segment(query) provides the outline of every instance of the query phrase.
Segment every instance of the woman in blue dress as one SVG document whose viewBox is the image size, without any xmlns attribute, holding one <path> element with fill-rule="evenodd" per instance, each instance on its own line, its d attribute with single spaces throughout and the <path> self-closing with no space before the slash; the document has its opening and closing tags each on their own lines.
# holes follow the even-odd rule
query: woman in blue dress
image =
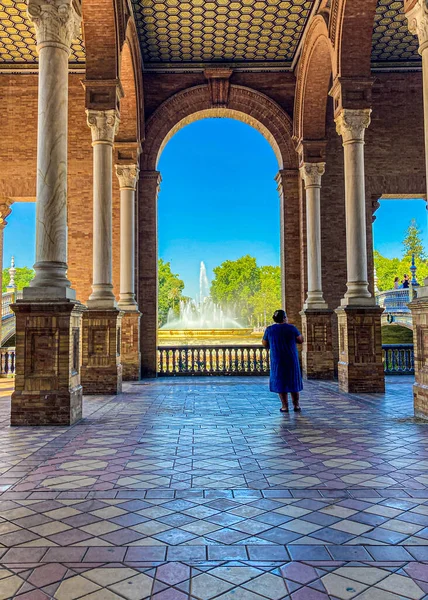
<svg viewBox="0 0 428 600">
<path fill-rule="evenodd" d="M 300 412 L 301 410 L 299 403 L 299 393 L 303 388 L 301 372 L 297 348 L 297 344 L 303 343 L 303 337 L 296 327 L 288 323 L 287 317 L 284 310 L 277 310 L 273 316 L 274 324 L 266 328 L 262 342 L 263 346 L 270 349 L 270 391 L 279 394 L 282 405 L 281 412 L 289 413 L 288 404 L 288 393 L 291 393 L 292 400 L 295 412 Z"/>
</svg>

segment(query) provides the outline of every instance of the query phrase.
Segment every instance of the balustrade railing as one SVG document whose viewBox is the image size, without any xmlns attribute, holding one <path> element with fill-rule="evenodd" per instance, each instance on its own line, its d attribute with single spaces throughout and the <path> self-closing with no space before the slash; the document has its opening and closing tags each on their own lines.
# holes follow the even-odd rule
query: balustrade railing
<svg viewBox="0 0 428 600">
<path fill-rule="evenodd" d="M 0 375 L 15 375 L 15 348 L 11 347 L 6 348 L 0 348 Z"/>
<path fill-rule="evenodd" d="M 414 374 L 414 348 L 413 344 L 399 344 L 401 345 L 383 344 L 384 362 L 384 370 L 386 375 L 409 375 Z"/>
<path fill-rule="evenodd" d="M 268 375 L 270 370 L 269 353 L 264 347 L 257 345 L 252 346 L 222 346 L 158 347 L 158 376 L 199 375 Z"/>
<path fill-rule="evenodd" d="M 261 346 L 220 346 L 158 347 L 158 376 L 203 375 L 270 375 L 269 351 Z M 386 375 L 409 375 L 414 374 L 414 357 L 413 344 L 406 344 L 394 345 L 388 344 L 383 346 L 384 371 Z"/>
</svg>

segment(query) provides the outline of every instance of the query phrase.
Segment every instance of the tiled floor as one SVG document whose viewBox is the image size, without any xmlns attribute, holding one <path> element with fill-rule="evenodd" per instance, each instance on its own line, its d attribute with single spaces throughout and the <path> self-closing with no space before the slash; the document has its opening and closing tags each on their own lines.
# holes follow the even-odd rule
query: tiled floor
<svg viewBox="0 0 428 600">
<path fill-rule="evenodd" d="M 428 599 L 428 424 L 413 419 L 410 378 L 390 379 L 386 396 L 351 396 L 338 393 L 336 384 L 307 383 L 302 398 L 303 414 L 281 415 L 276 397 L 268 392 L 266 378 L 164 379 L 126 385 L 122 396 L 85 398 L 85 420 L 71 428 L 8 428 L 10 381 L 0 383 L 0 599 L 84 599 L 233 600 L 288 599 L 293 600 L 352 599 L 371 600 Z"/>
</svg>

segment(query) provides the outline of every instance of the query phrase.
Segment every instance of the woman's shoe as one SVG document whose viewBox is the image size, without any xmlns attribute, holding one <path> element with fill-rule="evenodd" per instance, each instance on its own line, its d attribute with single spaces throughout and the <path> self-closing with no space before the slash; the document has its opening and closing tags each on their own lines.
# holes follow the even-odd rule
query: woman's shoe
<svg viewBox="0 0 428 600">
<path fill-rule="evenodd" d="M 294 405 L 294 412 L 301 412 L 301 408 L 300 405 Z"/>
<path fill-rule="evenodd" d="M 286 408 L 282 408 L 281 407 L 280 412 L 285 413 L 289 413 L 289 411 L 288 407 Z"/>
</svg>

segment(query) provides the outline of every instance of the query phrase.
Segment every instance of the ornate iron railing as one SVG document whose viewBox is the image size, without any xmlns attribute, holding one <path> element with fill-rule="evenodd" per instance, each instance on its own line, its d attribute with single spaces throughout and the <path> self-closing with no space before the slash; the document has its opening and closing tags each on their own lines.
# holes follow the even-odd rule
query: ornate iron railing
<svg viewBox="0 0 428 600">
<path fill-rule="evenodd" d="M 414 348 L 413 344 L 399 344 L 401 345 L 383 344 L 384 364 L 384 370 L 386 375 L 409 375 L 414 374 Z"/>
<path fill-rule="evenodd" d="M 265 348 L 259 345 L 251 346 L 220 346 L 158 347 L 158 376 L 202 375 L 268 375 L 270 370 L 269 353 Z"/>
<path fill-rule="evenodd" d="M 15 375 L 15 356 L 16 356 L 14 347 L 7 348 L 0 348 L 0 375 Z"/>
</svg>

